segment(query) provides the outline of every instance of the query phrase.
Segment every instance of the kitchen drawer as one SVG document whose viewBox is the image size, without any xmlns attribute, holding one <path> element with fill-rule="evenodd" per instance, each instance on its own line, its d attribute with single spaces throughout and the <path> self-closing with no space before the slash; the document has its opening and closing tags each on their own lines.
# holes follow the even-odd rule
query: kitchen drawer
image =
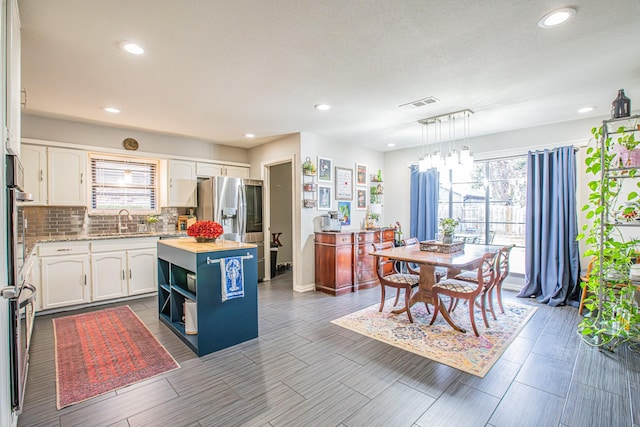
<svg viewBox="0 0 640 427">
<path fill-rule="evenodd" d="M 156 248 L 158 237 L 128 238 L 124 237 L 122 238 L 118 238 L 99 240 L 94 240 L 90 242 L 90 246 L 91 252 L 102 252 L 119 251 L 137 249 L 143 249 Z"/>
<path fill-rule="evenodd" d="M 336 233 L 327 232 L 323 233 L 315 233 L 315 243 L 334 245 L 351 245 L 352 241 L 352 233 Z"/>
<path fill-rule="evenodd" d="M 37 253 L 39 257 L 81 254 L 88 254 L 89 250 L 89 243 L 85 241 L 71 241 L 67 242 L 45 243 L 38 244 Z"/>
</svg>

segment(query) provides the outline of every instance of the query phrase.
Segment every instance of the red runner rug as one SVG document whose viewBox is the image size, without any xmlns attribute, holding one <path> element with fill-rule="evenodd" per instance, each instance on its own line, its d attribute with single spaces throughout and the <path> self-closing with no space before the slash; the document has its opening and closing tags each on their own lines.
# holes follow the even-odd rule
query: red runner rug
<svg viewBox="0 0 640 427">
<path fill-rule="evenodd" d="M 179 368 L 178 364 L 131 309 L 128 305 L 53 319 L 55 346 L 56 382 L 57 394 L 57 408 L 61 409 L 65 407 L 169 371 Z"/>
</svg>

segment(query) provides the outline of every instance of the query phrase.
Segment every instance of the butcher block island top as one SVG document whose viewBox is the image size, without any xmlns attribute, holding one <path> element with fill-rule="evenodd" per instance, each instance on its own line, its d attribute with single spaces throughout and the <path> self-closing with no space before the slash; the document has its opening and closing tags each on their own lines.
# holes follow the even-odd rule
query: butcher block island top
<svg viewBox="0 0 640 427">
<path fill-rule="evenodd" d="M 247 243 L 218 239 L 214 242 L 201 243 L 197 242 L 194 237 L 160 240 L 157 243 L 194 253 L 201 253 L 219 251 L 224 251 L 249 248 L 257 248 L 256 244 Z"/>
</svg>

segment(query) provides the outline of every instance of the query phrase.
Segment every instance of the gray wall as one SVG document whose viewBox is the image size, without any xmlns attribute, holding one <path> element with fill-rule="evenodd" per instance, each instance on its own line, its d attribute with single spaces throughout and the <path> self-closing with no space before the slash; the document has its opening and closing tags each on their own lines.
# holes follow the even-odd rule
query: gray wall
<svg viewBox="0 0 640 427">
<path fill-rule="evenodd" d="M 113 149 L 122 149 L 122 141 L 129 137 L 136 139 L 139 143 L 139 151 L 143 152 L 224 161 L 248 163 L 248 149 L 227 146 L 177 135 L 170 135 L 140 130 L 114 127 L 22 114 L 22 138 L 27 138 L 92 146 Z"/>
</svg>

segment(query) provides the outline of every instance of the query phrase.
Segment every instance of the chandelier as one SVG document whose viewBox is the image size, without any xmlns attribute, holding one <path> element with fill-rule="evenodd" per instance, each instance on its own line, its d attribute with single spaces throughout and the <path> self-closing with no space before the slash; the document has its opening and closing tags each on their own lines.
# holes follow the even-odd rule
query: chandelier
<svg viewBox="0 0 640 427">
<path fill-rule="evenodd" d="M 470 127 L 469 129 L 470 115 L 474 113 L 469 109 L 462 110 L 418 120 L 418 123 L 422 125 L 422 137 L 423 147 L 425 146 L 429 149 L 429 141 L 430 133 L 433 133 L 433 145 L 438 148 L 431 153 L 427 152 L 422 154 L 419 159 L 418 164 L 419 171 L 423 172 L 432 168 L 437 168 L 442 174 L 450 170 L 464 168 L 470 169 L 473 164 L 473 156 L 468 145 L 468 140 L 470 136 Z M 447 143 L 446 155 L 442 148 L 444 141 Z M 446 139 L 443 136 L 443 125 L 447 132 Z"/>
</svg>

